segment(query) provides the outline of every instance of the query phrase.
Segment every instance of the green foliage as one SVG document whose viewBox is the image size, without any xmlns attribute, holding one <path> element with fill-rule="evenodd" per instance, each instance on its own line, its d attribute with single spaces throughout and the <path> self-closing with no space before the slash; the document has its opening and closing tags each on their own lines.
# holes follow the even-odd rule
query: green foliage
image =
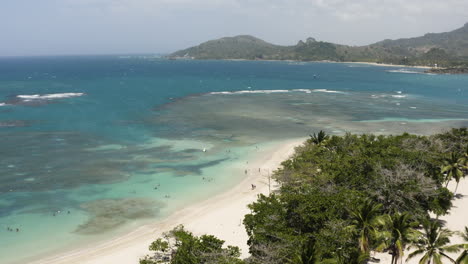
<svg viewBox="0 0 468 264">
<path fill-rule="evenodd" d="M 465 227 L 465 229 L 463 233 L 461 235 L 463 239 L 466 243 L 465 244 L 461 244 L 460 247 L 464 249 L 463 250 L 459 257 L 457 258 L 456 263 L 459 264 L 468 264 L 468 227 Z"/>
<path fill-rule="evenodd" d="M 238 247 L 229 246 L 223 249 L 224 241 L 217 238 L 211 235 L 203 235 L 199 237 L 195 236 L 190 232 L 186 231 L 183 226 L 179 226 L 164 235 L 165 241 L 160 238 L 153 242 L 150 247 L 150 250 L 156 251 L 156 255 L 153 257 L 146 257 L 140 260 L 140 264 L 168 263 L 175 264 L 213 264 L 217 263 L 222 264 L 241 264 L 244 262 L 239 259 L 240 255 L 240 251 Z M 170 254 L 165 253 L 170 250 Z"/>
<path fill-rule="evenodd" d="M 419 233 L 416 229 L 418 226 L 418 222 L 414 221 L 409 213 L 398 213 L 398 212 L 391 215 L 386 215 L 385 225 L 384 230 L 386 231 L 381 232 L 382 238 L 383 238 L 381 246 L 386 250 L 392 255 L 392 259 L 391 264 L 397 264 L 403 257 L 405 250 L 409 244 L 415 242 Z"/>
<path fill-rule="evenodd" d="M 316 134 L 310 135 L 310 137 L 309 141 L 315 144 L 320 144 L 326 140 L 330 138 L 329 137 L 323 130 L 321 130 Z"/>
<path fill-rule="evenodd" d="M 310 238 L 303 241 L 300 246 L 295 248 L 293 252 L 292 257 L 288 259 L 286 263 L 295 264 L 317 264 L 322 263 L 324 264 L 328 262 L 319 260 L 317 253 L 317 249 L 316 242 L 314 239 Z"/>
<path fill-rule="evenodd" d="M 257 201 L 249 206 L 251 213 L 246 215 L 244 221 L 248 234 L 251 257 L 248 263 L 337 263 L 364 263 L 370 260 L 370 251 L 386 251 L 393 255 L 392 264 L 402 259 L 405 248 L 414 243 L 422 243 L 422 237 L 417 238 L 417 219 L 427 219 L 430 211 L 440 215 L 446 214 L 452 205 L 453 193 L 443 186 L 446 180 L 442 172 L 447 151 L 456 153 L 460 157 L 466 156 L 468 137 L 465 127 L 437 135 L 427 137 L 405 134 L 394 136 L 354 135 L 334 136 L 328 137 L 322 132 L 315 134 L 302 146 L 296 149 L 296 153 L 289 159 L 282 163 L 283 167 L 273 175 L 281 187 L 277 192 L 269 196 L 260 195 Z M 442 250 L 451 250 L 447 243 L 442 245 Z"/>
<path fill-rule="evenodd" d="M 345 264 L 361 263 L 359 259 L 361 255 L 359 248 L 356 245 L 356 233 L 348 227 L 349 222 L 341 219 L 329 220 L 320 231 L 316 234 L 317 246 L 317 254 L 326 260 L 335 260 L 331 263 L 341 263 Z"/>
<path fill-rule="evenodd" d="M 457 187 L 456 185 L 455 192 L 457 190 L 460 179 L 465 176 L 464 173 L 465 166 L 466 162 L 465 162 L 463 157 L 456 153 L 452 152 L 444 161 L 444 164 L 442 168 L 442 173 L 446 173 L 446 188 L 448 184 L 454 178 L 457 183 Z"/>
<path fill-rule="evenodd" d="M 431 220 L 427 220 L 423 222 L 423 230 L 422 234 L 417 241 L 413 246 L 417 249 L 408 255 L 408 259 L 414 258 L 419 255 L 423 255 L 422 256 L 419 262 L 421 264 L 428 264 L 432 263 L 436 264 L 440 264 L 445 263 L 441 260 L 446 259 L 453 263 L 455 261 L 446 253 L 456 253 L 461 249 L 460 245 L 448 245 L 450 242 L 450 236 L 454 233 L 447 229 L 443 228 L 439 221 Z"/>
<path fill-rule="evenodd" d="M 160 238 L 153 242 L 152 242 L 149 248 L 149 250 L 154 251 L 160 251 L 164 252 L 168 250 L 169 248 L 169 242 L 165 241 L 164 241 Z"/>
<path fill-rule="evenodd" d="M 348 226 L 357 233 L 359 238 L 359 248 L 362 254 L 369 254 L 370 250 L 370 242 L 371 238 L 379 236 L 378 231 L 380 226 L 384 225 L 384 219 L 382 216 L 382 204 L 377 204 L 370 200 L 366 199 L 363 203 L 356 208 L 350 210 L 350 215 L 349 220 L 352 224 Z"/>
<path fill-rule="evenodd" d="M 437 194 L 429 200 L 429 203 L 427 207 L 431 209 L 429 210 L 431 211 L 437 215 L 446 215 L 452 206 L 452 200 L 454 196 L 447 188 L 438 188 L 437 190 Z"/>
<path fill-rule="evenodd" d="M 148 256 L 145 257 L 139 260 L 139 264 L 154 264 L 158 263 Z"/>
<path fill-rule="evenodd" d="M 444 133 L 438 134 L 433 136 L 434 140 L 440 140 L 444 148 L 438 150 L 442 152 L 450 152 L 461 153 L 465 154 L 467 150 L 468 144 L 468 130 L 465 126 L 464 128 L 454 129 Z"/>
</svg>

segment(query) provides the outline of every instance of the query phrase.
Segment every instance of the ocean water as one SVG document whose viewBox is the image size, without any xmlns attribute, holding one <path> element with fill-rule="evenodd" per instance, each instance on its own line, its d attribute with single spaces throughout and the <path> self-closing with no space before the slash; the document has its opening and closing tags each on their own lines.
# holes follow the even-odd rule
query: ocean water
<svg viewBox="0 0 468 264">
<path fill-rule="evenodd" d="M 334 135 L 347 132 L 388 134 L 405 132 L 428 134 L 468 124 L 468 75 L 425 75 L 420 69 L 383 67 L 355 64 L 240 61 L 191 61 L 167 60 L 151 56 L 68 57 L 0 58 L 0 249 L 1 263 L 13 263 L 114 236 L 143 224 L 163 218 L 177 209 L 225 190 L 244 179 L 245 162 L 255 157 L 257 149 L 272 148 L 284 139 L 307 136 L 322 129 Z"/>
</svg>

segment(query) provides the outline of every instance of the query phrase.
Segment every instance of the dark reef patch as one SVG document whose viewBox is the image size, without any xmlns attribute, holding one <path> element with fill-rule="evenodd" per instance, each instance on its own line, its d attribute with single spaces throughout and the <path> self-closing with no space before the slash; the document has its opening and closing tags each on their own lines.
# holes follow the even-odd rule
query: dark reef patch
<svg viewBox="0 0 468 264">
<path fill-rule="evenodd" d="M 163 203 L 153 200 L 144 198 L 129 198 L 125 199 L 110 199 L 98 200 L 82 204 L 81 207 L 91 215 L 88 221 L 78 226 L 75 232 L 79 234 L 93 234 L 105 232 L 124 224 L 127 222 L 139 219 L 150 218 L 157 216 L 160 210 L 164 205 Z"/>
</svg>

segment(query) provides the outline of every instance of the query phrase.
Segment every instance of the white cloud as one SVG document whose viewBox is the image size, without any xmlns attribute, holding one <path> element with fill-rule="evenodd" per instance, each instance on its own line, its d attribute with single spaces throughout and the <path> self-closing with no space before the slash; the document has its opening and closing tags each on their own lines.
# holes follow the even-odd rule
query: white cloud
<svg viewBox="0 0 468 264">
<path fill-rule="evenodd" d="M 387 38 L 409 37 L 423 34 L 427 32 L 438 32 L 452 30 L 468 22 L 468 0 L 41 0 L 8 1 L 0 10 L 0 29 L 4 40 L 0 48 L 0 55 L 18 50 L 18 42 L 32 51 L 41 49 L 41 52 L 60 49 L 62 53 L 80 53 L 80 49 L 87 48 L 86 52 L 91 52 L 94 46 L 97 52 L 142 52 L 163 50 L 170 51 L 213 38 L 241 34 L 251 34 L 279 44 L 293 44 L 300 39 L 312 36 L 322 40 L 346 44 L 366 44 Z"/>
<path fill-rule="evenodd" d="M 61 5 L 73 9 L 99 9 L 102 11 L 111 11 L 116 10 L 125 11 L 129 13 L 152 14 L 157 14 L 161 11 L 166 10 L 189 9 L 195 12 L 202 10 L 213 10 L 213 12 L 226 12 L 260 14 L 268 14 L 268 12 L 286 12 L 293 13 L 297 15 L 312 14 L 319 12 L 323 15 L 329 15 L 345 21 L 356 20 L 383 19 L 395 19 L 428 16 L 441 16 L 448 17 L 451 15 L 456 15 L 468 17 L 468 1 L 464 0 L 351 0 L 56 0 L 56 5 Z"/>
</svg>

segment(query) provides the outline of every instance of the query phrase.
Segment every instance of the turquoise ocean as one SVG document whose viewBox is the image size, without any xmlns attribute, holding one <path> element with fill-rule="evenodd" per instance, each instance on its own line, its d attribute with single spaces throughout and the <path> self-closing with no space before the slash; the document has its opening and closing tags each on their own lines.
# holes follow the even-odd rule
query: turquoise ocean
<svg viewBox="0 0 468 264">
<path fill-rule="evenodd" d="M 162 219 L 178 209 L 226 190 L 246 177 L 241 171 L 246 161 L 255 157 L 255 149 L 276 146 L 286 139 L 305 137 L 322 129 L 331 134 L 364 133 L 392 134 L 405 132 L 429 134 L 468 124 L 468 75 L 426 75 L 421 69 L 377 66 L 347 63 L 308 63 L 292 62 L 167 60 L 153 56 L 71 56 L 67 57 L 28 57 L 0 58 L 0 263 L 13 263 L 117 236 L 144 224 Z"/>
</svg>

